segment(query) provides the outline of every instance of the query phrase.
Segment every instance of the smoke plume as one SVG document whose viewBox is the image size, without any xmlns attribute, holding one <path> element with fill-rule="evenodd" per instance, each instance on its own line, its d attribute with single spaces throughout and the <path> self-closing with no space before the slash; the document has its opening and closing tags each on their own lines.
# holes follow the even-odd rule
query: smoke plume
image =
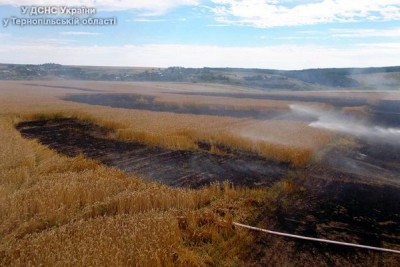
<svg viewBox="0 0 400 267">
<path fill-rule="evenodd" d="M 319 128 L 341 133 L 348 134 L 361 138 L 374 139 L 372 140 L 383 142 L 389 142 L 395 144 L 400 144 L 400 128 L 388 128 L 372 124 L 366 119 L 360 119 L 348 114 L 333 110 L 325 110 L 307 106 L 295 104 L 291 104 L 290 108 L 292 112 L 298 114 L 310 117 L 315 119 L 308 125 L 311 127 Z"/>
</svg>

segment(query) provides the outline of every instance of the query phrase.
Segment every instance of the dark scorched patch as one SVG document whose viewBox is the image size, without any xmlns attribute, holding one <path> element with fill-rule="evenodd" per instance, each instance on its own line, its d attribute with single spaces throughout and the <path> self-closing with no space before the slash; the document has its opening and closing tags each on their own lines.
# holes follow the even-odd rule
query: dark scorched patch
<svg viewBox="0 0 400 267">
<path fill-rule="evenodd" d="M 36 138 L 43 144 L 59 152 L 69 156 L 75 156 L 81 153 L 88 157 L 99 161 L 107 165 L 116 167 L 131 174 L 136 174 L 144 178 L 161 182 L 173 186 L 184 186 L 196 188 L 218 181 L 228 180 L 237 185 L 256 186 L 271 185 L 277 180 L 287 175 L 288 165 L 268 161 L 256 155 L 246 154 L 215 155 L 205 151 L 195 151 L 171 150 L 163 148 L 147 146 L 141 143 L 116 140 L 105 138 L 108 130 L 86 122 L 66 118 L 38 121 L 22 122 L 16 126 L 24 137 L 31 138 Z"/>
</svg>

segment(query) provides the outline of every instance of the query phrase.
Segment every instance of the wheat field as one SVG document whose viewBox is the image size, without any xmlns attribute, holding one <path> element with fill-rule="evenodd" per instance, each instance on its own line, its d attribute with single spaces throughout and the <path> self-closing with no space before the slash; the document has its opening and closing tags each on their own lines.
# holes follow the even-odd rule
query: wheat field
<svg viewBox="0 0 400 267">
<path fill-rule="evenodd" d="M 258 190 L 236 189 L 228 183 L 221 185 L 216 184 L 197 190 L 173 188 L 134 177 L 80 156 L 71 158 L 58 154 L 35 141 L 22 138 L 13 126 L 19 121 L 40 116 L 75 116 L 96 121 L 112 128 L 125 127 L 126 118 L 132 118 L 132 125 L 142 126 L 156 118 L 149 112 L 117 110 L 65 102 L 56 98 L 67 93 L 63 90 L 27 86 L 20 82 L 2 82 L 0 90 L 0 238 L 0 265 L 7 266 L 179 266 L 229 265 L 242 263 L 234 253 L 250 239 L 234 232 L 229 222 L 232 218 L 243 220 L 252 213 L 252 209 L 242 203 L 263 198 L 264 193 Z M 170 114 L 167 122 L 150 123 L 145 131 L 173 131 L 172 127 L 166 128 L 175 116 Z M 227 247 L 225 255 L 215 255 L 223 247 Z M 200 118 L 195 121 L 200 125 L 207 122 L 206 118 Z M 218 123 L 209 121 L 210 125 L 230 121 L 222 118 Z M 183 120 L 183 128 L 192 126 Z"/>
<path fill-rule="evenodd" d="M 198 190 L 178 189 L 144 181 L 82 157 L 69 158 L 57 154 L 34 141 L 24 139 L 14 130 L 12 120 L 7 116 L 2 116 L 0 123 L 1 134 L 0 171 L 0 265 L 5 266 L 108 266 L 112 265 L 125 266 L 202 266 L 208 261 L 217 264 L 203 244 L 221 245 L 235 237 L 229 224 L 224 221 L 234 216 L 239 219 L 244 219 L 250 211 L 241 204 L 244 200 L 263 197 L 261 191 L 233 189 L 227 182 L 223 187 L 216 185 Z M 227 209 L 233 204 L 238 206 L 236 215 L 216 216 L 215 210 Z M 185 226 L 178 225 L 180 220 L 185 220 Z"/>
<path fill-rule="evenodd" d="M 294 192 L 293 187 L 283 182 L 271 189 L 255 189 L 237 188 L 229 183 L 215 184 L 196 190 L 170 187 L 126 174 L 116 169 L 104 166 L 83 156 L 69 157 L 58 154 L 34 140 L 23 139 L 14 126 L 23 120 L 57 117 L 74 117 L 95 123 L 115 130 L 110 138 L 139 141 L 147 144 L 177 149 L 198 149 L 196 141 L 205 140 L 213 144 L 221 144 L 257 153 L 267 158 L 300 166 L 307 163 L 313 155 L 334 138 L 332 133 L 316 129 L 311 129 L 303 122 L 271 121 L 260 122 L 250 118 L 241 118 L 169 113 L 106 107 L 62 101 L 60 97 L 73 93 L 80 93 L 74 89 L 49 87 L 47 86 L 79 87 L 99 90 L 103 92 L 145 92 L 156 96 L 166 90 L 205 90 L 205 85 L 194 85 L 138 83 L 134 84 L 121 83 L 48 81 L 36 82 L 39 86 L 32 86 L 30 81 L 1 81 L 0 87 L 0 266 L 246 266 L 246 259 L 240 256 L 254 243 L 254 236 L 245 231 L 232 228 L 231 220 L 243 222 L 254 219 L 259 204 L 282 192 Z M 261 108 L 287 108 L 287 103 L 256 100 L 247 100 L 249 105 L 257 105 Z M 216 104 L 243 105 L 244 101 L 220 99 L 222 103 L 202 97 L 199 102 Z M 219 85 L 209 86 L 207 90 L 243 90 Z M 172 95 L 160 95 L 158 101 L 173 101 Z M 258 138 L 248 138 L 249 131 Z M 192 104 L 194 99 L 185 99 Z"/>
<path fill-rule="evenodd" d="M 116 108 L 63 101 L 60 97 L 74 93 L 79 93 L 79 91 L 59 87 L 82 88 L 106 92 L 127 93 L 136 93 L 140 92 L 157 96 L 156 101 L 166 100 L 168 104 L 173 100 L 170 93 L 179 90 L 203 90 L 207 86 L 180 84 L 163 84 L 140 83 L 136 84 L 97 82 L 61 82 L 57 85 L 53 82 L 35 82 L 43 86 L 32 86 L 26 82 L 2 82 L 2 98 L 1 105 L 4 113 L 13 114 L 24 120 L 34 119 L 41 116 L 50 116 L 55 113 L 59 116 L 73 117 L 90 121 L 105 127 L 115 130 L 114 137 L 123 140 L 136 140 L 147 144 L 175 149 L 197 149 L 197 141 L 205 141 L 213 145 L 222 144 L 243 150 L 254 152 L 270 159 L 287 162 L 295 166 L 301 165 L 308 161 L 313 153 L 332 140 L 334 136 L 331 132 L 310 128 L 305 122 L 279 121 L 258 121 L 251 118 L 238 118 L 226 116 L 218 116 L 183 114 L 168 112 L 154 112 L 145 110 Z M 242 109 L 244 104 L 253 108 L 266 109 L 287 109 L 290 102 L 280 101 L 245 99 L 216 99 L 208 96 L 211 105 L 227 106 Z M 194 103 L 197 96 L 176 96 L 175 103 Z M 219 92 L 228 90 L 225 86 L 215 85 L 207 85 L 208 90 L 215 90 Z M 200 97 L 199 104 L 207 103 L 207 98 Z M 56 88 L 48 88 L 48 86 L 59 86 Z M 321 106 L 319 102 L 313 104 Z M 261 139 L 257 137 L 263 135 Z"/>
</svg>

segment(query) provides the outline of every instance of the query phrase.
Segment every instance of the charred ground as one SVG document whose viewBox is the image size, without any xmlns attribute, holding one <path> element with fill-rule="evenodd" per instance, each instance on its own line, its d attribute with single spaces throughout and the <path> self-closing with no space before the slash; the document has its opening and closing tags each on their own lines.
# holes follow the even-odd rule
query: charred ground
<svg viewBox="0 0 400 267">
<path fill-rule="evenodd" d="M 37 121 L 23 122 L 17 125 L 17 129 L 27 138 L 36 138 L 43 144 L 65 155 L 74 156 L 80 153 L 106 164 L 140 176 L 174 186 L 192 187 L 196 188 L 216 181 L 229 180 L 234 184 L 243 186 L 272 188 L 283 181 L 289 184 L 289 190 L 279 192 L 258 205 L 259 212 L 251 224 L 271 229 L 285 231 L 292 233 L 383 247 L 395 248 L 400 246 L 400 204 L 399 162 L 400 154 L 400 147 L 360 140 L 357 147 L 350 149 L 333 149 L 326 153 L 322 159 L 303 168 L 293 169 L 287 165 L 265 160 L 258 156 L 226 148 L 226 155 L 216 155 L 209 152 L 209 144 L 200 142 L 198 151 L 169 150 L 164 148 L 150 147 L 140 143 L 115 140 L 106 137 L 111 131 L 89 123 L 69 118 Z M 353 255 L 354 249 L 298 241 L 289 243 L 299 251 L 313 251 L 326 256 L 321 261 L 334 264 Z M 279 244 L 278 239 L 255 233 L 258 244 L 254 249 L 243 253 L 242 257 L 248 257 L 250 261 L 259 264 L 277 264 L 283 260 L 272 256 L 267 251 L 274 251 Z M 300 252 L 296 260 L 307 263 Z M 260 245 L 272 248 L 271 250 L 259 250 Z M 352 263 L 357 265 L 358 261 L 341 261 L 345 264 Z M 366 253 L 364 250 L 356 253 Z"/>
<path fill-rule="evenodd" d="M 107 165 L 119 168 L 129 173 L 136 174 L 144 178 L 158 181 L 173 186 L 184 186 L 197 188 L 201 186 L 208 185 L 213 182 L 229 180 L 238 185 L 248 186 L 263 185 L 271 185 L 277 180 L 286 176 L 288 171 L 288 165 L 266 160 L 256 155 L 242 152 L 235 152 L 221 146 L 220 149 L 225 149 L 226 155 L 216 155 L 209 152 L 210 147 L 207 143 L 199 142 L 200 151 L 171 150 L 158 147 L 151 147 L 140 143 L 124 141 L 106 138 L 108 130 L 89 123 L 67 118 L 41 121 L 23 122 L 16 127 L 25 137 L 38 139 L 42 143 L 57 151 L 70 156 L 75 156 L 81 153 L 88 157 L 99 161 Z"/>
<path fill-rule="evenodd" d="M 313 118 L 298 114 L 289 112 L 284 109 L 262 109 L 250 108 L 242 109 L 219 106 L 199 105 L 184 105 L 176 103 L 165 103 L 158 101 L 155 96 L 132 94 L 104 94 L 95 93 L 91 94 L 71 94 L 63 98 L 63 100 L 94 105 L 99 105 L 112 107 L 145 110 L 159 112 L 170 112 L 182 114 L 225 116 L 241 118 L 246 118 L 248 117 L 260 120 L 277 120 L 312 121 Z M 256 94 L 234 93 L 220 93 L 200 92 L 198 93 L 176 93 L 180 95 L 197 96 L 221 97 L 257 99 L 285 101 L 292 101 L 300 103 L 322 103 L 332 105 L 338 109 L 348 107 L 359 107 L 363 106 L 368 107 L 369 115 L 369 119 L 372 123 L 387 127 L 400 127 L 400 100 L 381 100 L 370 105 L 368 98 L 350 98 L 322 96 L 310 96 L 279 94 Z"/>
</svg>

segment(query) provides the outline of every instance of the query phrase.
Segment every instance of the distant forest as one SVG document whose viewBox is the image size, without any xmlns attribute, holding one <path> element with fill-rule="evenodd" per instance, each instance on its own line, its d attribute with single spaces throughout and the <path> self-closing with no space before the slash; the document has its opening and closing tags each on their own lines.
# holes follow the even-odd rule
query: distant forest
<svg viewBox="0 0 400 267">
<path fill-rule="evenodd" d="M 158 68 L 102 67 L 68 66 L 51 63 L 37 65 L 0 64 L 0 80 L 49 80 L 56 79 L 79 80 L 112 81 L 147 81 L 170 82 L 213 83 L 218 83 L 252 87 L 263 89 L 313 90 L 320 87 L 337 88 L 360 88 L 364 86 L 350 76 L 354 75 L 366 75 L 380 73 L 400 73 L 400 67 L 358 68 L 340 68 L 293 70 L 253 69 L 229 68 L 186 68 L 180 67 Z"/>
</svg>

